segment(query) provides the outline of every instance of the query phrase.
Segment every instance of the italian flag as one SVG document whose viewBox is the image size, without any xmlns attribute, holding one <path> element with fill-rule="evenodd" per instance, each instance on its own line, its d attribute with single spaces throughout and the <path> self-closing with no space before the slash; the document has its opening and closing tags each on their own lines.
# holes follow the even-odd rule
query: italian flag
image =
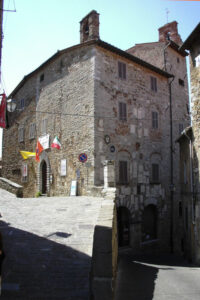
<svg viewBox="0 0 200 300">
<path fill-rule="evenodd" d="M 57 136 L 54 138 L 52 145 L 51 143 L 51 147 L 53 148 L 60 149 L 61 148 L 61 144 Z"/>
</svg>

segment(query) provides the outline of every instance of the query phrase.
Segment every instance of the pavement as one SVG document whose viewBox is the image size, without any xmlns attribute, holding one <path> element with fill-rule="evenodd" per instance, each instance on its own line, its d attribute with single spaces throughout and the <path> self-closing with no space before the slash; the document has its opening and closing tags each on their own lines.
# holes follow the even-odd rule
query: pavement
<svg viewBox="0 0 200 300">
<path fill-rule="evenodd" d="M 94 229 L 103 198 L 83 197 L 50 197 L 28 198 L 17 198 L 12 194 L 0 189 L 0 212 L 3 216 L 0 220 L 0 230 L 3 236 L 4 246 L 6 258 L 3 264 L 2 285 L 2 294 L 1 299 L 12 300 L 52 300 L 84 300 L 88 299 L 89 291 L 89 277 L 91 262 Z"/>
<path fill-rule="evenodd" d="M 116 295 L 115 300 L 190 300 L 200 300 L 200 268 L 194 265 L 190 264 L 181 257 L 170 254 L 164 254 L 157 256 L 137 256 L 133 255 L 131 249 L 126 248 L 119 251 L 119 259 L 117 280 L 116 287 Z"/>
</svg>

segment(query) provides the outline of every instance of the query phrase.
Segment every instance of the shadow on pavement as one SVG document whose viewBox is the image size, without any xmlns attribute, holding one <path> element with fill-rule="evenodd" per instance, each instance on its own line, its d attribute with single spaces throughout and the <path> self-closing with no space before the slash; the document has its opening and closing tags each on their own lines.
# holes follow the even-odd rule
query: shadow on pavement
<svg viewBox="0 0 200 300">
<path fill-rule="evenodd" d="M 118 274 L 117 279 L 115 300 L 134 300 L 132 299 L 141 300 L 149 300 L 153 298 L 154 287 L 155 285 L 155 281 L 157 277 L 158 269 L 153 267 L 147 266 L 133 262 L 133 260 L 130 254 L 124 253 L 119 255 Z"/>
<path fill-rule="evenodd" d="M 152 300 L 154 295 L 155 286 L 158 275 L 159 270 L 173 270 L 173 268 L 182 267 L 186 267 L 191 268 L 195 266 L 186 261 L 181 257 L 169 254 L 157 255 L 139 255 L 137 256 L 132 254 L 131 249 L 123 251 L 119 251 L 119 256 L 118 271 L 116 287 L 116 293 L 115 300 Z"/>
<path fill-rule="evenodd" d="M 6 258 L 3 264 L 2 281 L 2 300 L 16 299 L 25 300 L 33 299 L 38 300 L 56 299 L 79 300 L 83 300 L 88 299 L 89 287 L 90 257 L 58 242 L 53 241 L 10 226 L 10 225 L 0 220 L 0 230 L 3 236 L 4 248 L 6 254 Z M 67 233 L 56 232 L 57 237 L 64 237 L 65 239 L 70 235 Z"/>
</svg>

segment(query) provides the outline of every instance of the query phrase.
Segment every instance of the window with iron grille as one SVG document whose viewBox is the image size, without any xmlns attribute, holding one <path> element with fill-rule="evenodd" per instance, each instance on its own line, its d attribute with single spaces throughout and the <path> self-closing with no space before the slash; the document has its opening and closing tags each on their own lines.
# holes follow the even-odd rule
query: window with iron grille
<svg viewBox="0 0 200 300">
<path fill-rule="evenodd" d="M 29 139 L 34 139 L 35 138 L 36 124 L 35 123 L 31 123 L 30 125 L 29 132 Z"/>
<path fill-rule="evenodd" d="M 127 184 L 128 182 L 128 162 L 126 161 L 119 161 L 119 183 L 122 184 Z"/>
<path fill-rule="evenodd" d="M 128 120 L 127 119 L 127 110 L 126 103 L 120 102 L 119 105 L 119 120 L 124 121 Z"/>
<path fill-rule="evenodd" d="M 153 129 L 157 129 L 158 127 L 158 112 L 153 111 L 152 114 L 152 127 Z"/>
<path fill-rule="evenodd" d="M 126 79 L 126 64 L 121 62 L 118 62 L 118 75 L 120 79 Z"/>
<path fill-rule="evenodd" d="M 24 127 L 20 127 L 18 130 L 18 142 L 23 142 L 24 140 Z"/>
<path fill-rule="evenodd" d="M 47 119 L 43 119 L 41 123 L 41 134 L 44 135 L 47 133 Z"/>
<path fill-rule="evenodd" d="M 151 90 L 155 92 L 157 92 L 157 78 L 156 78 L 152 76 L 150 77 L 151 79 Z"/>
<path fill-rule="evenodd" d="M 154 164 L 156 163 L 152 164 L 152 182 L 156 183 L 159 182 L 159 178 L 160 180 L 159 175 L 159 164 Z"/>
</svg>

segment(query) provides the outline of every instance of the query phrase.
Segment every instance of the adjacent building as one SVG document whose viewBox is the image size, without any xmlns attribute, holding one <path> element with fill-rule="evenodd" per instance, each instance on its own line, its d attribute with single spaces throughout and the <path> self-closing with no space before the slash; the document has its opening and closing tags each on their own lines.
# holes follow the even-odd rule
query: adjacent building
<svg viewBox="0 0 200 300">
<path fill-rule="evenodd" d="M 78 195 L 99 195 L 103 193 L 106 179 L 106 187 L 116 187 L 116 200 L 118 212 L 119 245 L 131 245 L 136 252 L 149 249 L 157 251 L 170 249 L 180 252 L 182 242 L 177 221 L 179 186 L 179 155 L 178 146 L 175 142 L 182 130 L 189 125 L 187 75 L 185 57 L 187 53 L 179 48 L 181 42 L 176 22 L 169 23 L 159 29 L 159 42 L 147 44 L 137 45 L 125 52 L 101 40 L 99 36 L 99 14 L 92 10 L 80 23 L 80 44 L 58 52 L 20 82 L 10 96 L 17 101 L 17 111 L 9 114 L 10 128 L 5 131 L 3 143 L 3 176 L 23 185 L 25 197 L 33 196 L 38 192 L 52 196 L 70 194 L 72 181 L 77 181 Z M 38 140 L 43 144 L 44 148 L 40 155 L 40 162 L 36 162 L 33 158 L 22 160 L 19 150 L 34 151 Z M 49 147 L 56 135 L 59 139 L 61 144 L 61 150 Z M 175 242 L 172 234 L 176 234 Z"/>
<path fill-rule="evenodd" d="M 186 128 L 181 135 L 178 141 L 180 145 L 180 158 L 181 187 L 180 208 L 181 206 L 183 243 L 184 251 L 186 256 L 197 263 L 200 263 L 200 239 L 199 235 L 200 217 L 200 200 L 199 196 L 200 190 L 200 178 L 199 167 L 200 153 L 199 149 L 200 145 L 200 137 L 199 133 L 200 123 L 200 112 L 199 108 L 200 100 L 200 41 L 199 37 L 200 33 L 200 22 L 182 45 L 180 50 L 189 50 L 190 54 L 190 79 L 191 83 L 192 127 Z"/>
</svg>

